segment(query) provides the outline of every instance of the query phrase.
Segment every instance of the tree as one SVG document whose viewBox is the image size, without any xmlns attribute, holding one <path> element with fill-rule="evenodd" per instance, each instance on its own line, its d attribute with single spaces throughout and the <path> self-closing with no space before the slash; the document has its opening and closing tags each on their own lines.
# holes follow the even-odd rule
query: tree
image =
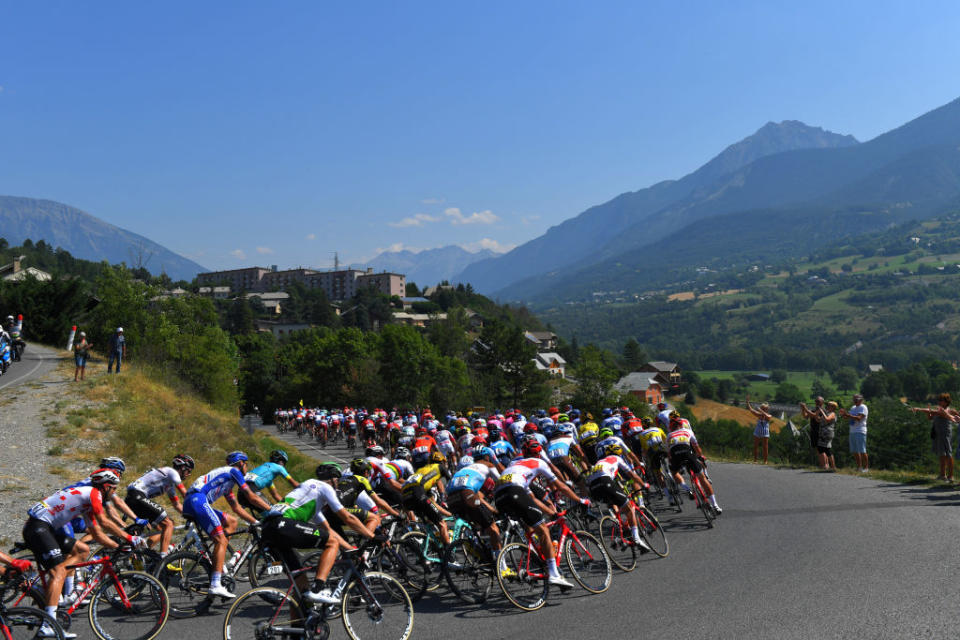
<svg viewBox="0 0 960 640">
<path fill-rule="evenodd" d="M 630 338 L 624 345 L 622 353 L 625 366 L 628 371 L 638 371 L 645 362 L 646 355 L 639 343 L 634 338 Z"/>
<path fill-rule="evenodd" d="M 605 357 L 607 353 L 592 345 L 588 345 L 580 350 L 580 357 L 574 369 L 574 376 L 578 384 L 576 393 L 574 397 L 574 404 L 598 415 L 603 408 L 612 405 L 616 399 L 613 392 L 613 387 L 617 379 L 616 369 L 612 367 Z"/>
<path fill-rule="evenodd" d="M 796 404 L 804 400 L 803 394 L 797 386 L 788 382 L 782 382 L 777 386 L 775 394 L 775 402 Z"/>
<path fill-rule="evenodd" d="M 725 378 L 718 381 L 716 387 L 716 396 L 719 401 L 725 402 L 734 394 L 734 384 L 732 380 L 728 378 Z"/>
<path fill-rule="evenodd" d="M 788 376 L 787 371 L 783 369 L 774 369 L 771 373 L 770 377 L 772 381 L 778 384 L 782 383 L 786 381 Z"/>
<path fill-rule="evenodd" d="M 698 388 L 700 397 L 711 400 L 715 398 L 716 392 L 716 386 L 712 380 L 702 380 Z"/>
<path fill-rule="evenodd" d="M 811 390 L 814 397 L 818 397 L 819 396 L 828 399 L 835 394 L 835 390 L 825 383 L 822 379 L 818 377 L 813 381 Z"/>
<path fill-rule="evenodd" d="M 841 391 L 849 391 L 856 388 L 859 378 L 854 368 L 850 367 L 842 367 L 831 374 L 831 378 L 833 381 Z"/>
<path fill-rule="evenodd" d="M 407 282 L 405 286 L 405 297 L 418 297 L 422 295 L 420 291 L 415 282 Z"/>
<path fill-rule="evenodd" d="M 915 363 L 906 369 L 900 371 L 896 374 L 901 383 L 903 390 L 909 399 L 920 402 L 926 400 L 927 396 L 930 392 L 930 378 L 925 368 L 920 363 Z"/>
<path fill-rule="evenodd" d="M 253 333 L 256 330 L 253 313 L 248 299 L 242 295 L 238 295 L 231 303 L 227 316 L 227 329 L 232 335 Z"/>
</svg>

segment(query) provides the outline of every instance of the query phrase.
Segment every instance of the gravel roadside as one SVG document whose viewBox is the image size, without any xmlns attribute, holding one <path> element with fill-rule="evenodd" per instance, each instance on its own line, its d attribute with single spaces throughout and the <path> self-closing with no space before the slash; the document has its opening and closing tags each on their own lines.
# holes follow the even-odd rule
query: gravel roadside
<svg viewBox="0 0 960 640">
<path fill-rule="evenodd" d="M 73 361 L 66 352 L 30 344 L 24 356 L 25 363 L 16 363 L 16 368 L 25 364 L 28 356 L 45 360 L 44 366 L 28 379 L 0 391 L 0 543 L 6 546 L 19 539 L 26 511 L 32 504 L 89 472 L 89 463 L 80 463 L 71 449 L 78 448 L 85 443 L 65 441 L 64 435 L 77 418 L 71 416 L 71 411 L 93 407 L 97 403 L 84 397 L 82 392 L 87 383 L 73 381 Z"/>
</svg>

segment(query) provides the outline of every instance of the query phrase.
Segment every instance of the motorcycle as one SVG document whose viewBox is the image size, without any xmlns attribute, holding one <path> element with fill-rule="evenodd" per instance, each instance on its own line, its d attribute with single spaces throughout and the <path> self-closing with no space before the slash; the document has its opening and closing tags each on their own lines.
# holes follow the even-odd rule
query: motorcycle
<svg viewBox="0 0 960 640">
<path fill-rule="evenodd" d="M 0 376 L 6 373 L 12 361 L 11 348 L 10 342 L 5 335 L 0 338 Z"/>
</svg>

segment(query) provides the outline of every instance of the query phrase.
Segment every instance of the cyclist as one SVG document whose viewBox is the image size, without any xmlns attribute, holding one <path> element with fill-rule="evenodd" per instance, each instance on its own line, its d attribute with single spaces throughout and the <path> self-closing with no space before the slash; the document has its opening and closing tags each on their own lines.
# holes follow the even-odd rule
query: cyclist
<svg viewBox="0 0 960 640">
<path fill-rule="evenodd" d="M 624 449 L 617 443 L 606 446 L 605 455 L 591 469 L 587 478 L 591 499 L 603 502 L 614 508 L 621 510 L 626 509 L 626 518 L 630 529 L 631 539 L 634 545 L 638 547 L 643 554 L 651 550 L 647 544 L 640 538 L 635 510 L 618 479 L 618 475 L 622 474 L 637 483 L 641 484 L 641 479 L 623 459 Z M 638 493 L 636 497 L 639 505 L 643 506 L 643 497 Z"/>
<path fill-rule="evenodd" d="M 437 449 L 443 454 L 448 461 L 448 464 L 452 464 L 456 459 L 457 452 L 454 437 L 447 428 L 437 429 L 434 439 L 437 445 Z"/>
<path fill-rule="evenodd" d="M 160 556 L 165 557 L 168 553 L 174 530 L 174 523 L 168 516 L 166 510 L 152 499 L 165 493 L 170 499 L 176 510 L 182 514 L 183 510 L 178 497 L 178 491 L 181 496 L 187 496 L 183 482 L 195 468 L 195 461 L 189 456 L 182 453 L 173 458 L 172 466 L 151 469 L 127 487 L 125 503 L 138 517 L 146 520 L 160 527 Z M 150 542 L 156 542 L 155 536 Z"/>
<path fill-rule="evenodd" d="M 424 427 L 417 428 L 416 438 L 413 443 L 412 450 L 413 462 L 417 465 L 425 465 L 429 461 L 431 453 L 438 451 L 438 444 L 435 438 L 430 435 Z"/>
<path fill-rule="evenodd" d="M 666 435 L 662 429 L 655 424 L 651 418 L 647 417 L 642 419 L 644 427 L 634 438 L 630 445 L 635 447 L 635 442 L 639 444 L 640 452 L 639 456 L 644 460 L 647 469 L 657 480 L 666 492 L 668 500 L 672 498 L 664 480 L 662 469 L 662 463 L 667 458 L 666 443 Z"/>
<path fill-rule="evenodd" d="M 382 447 L 376 445 L 366 448 L 366 460 L 373 469 L 371 477 L 372 483 L 387 503 L 394 507 L 400 504 L 402 497 L 400 491 L 402 487 L 402 478 L 400 470 L 394 465 L 385 460 L 385 455 Z"/>
<path fill-rule="evenodd" d="M 602 457 L 607 447 L 613 444 L 619 445 L 624 451 L 624 457 L 635 467 L 640 467 L 642 463 L 639 459 L 627 446 L 623 439 L 615 435 L 614 431 L 608 427 L 601 427 L 598 436 L 598 440 L 594 448 L 597 458 Z"/>
<path fill-rule="evenodd" d="M 670 415 L 670 432 L 667 436 L 669 451 L 670 470 L 678 484 L 684 491 L 691 491 L 690 487 L 683 482 L 681 472 L 685 467 L 691 475 L 697 475 L 703 485 L 704 491 L 710 504 L 719 516 L 723 511 L 718 505 L 712 485 L 705 475 L 702 462 L 705 458 L 688 421 L 680 417 L 674 410 Z"/>
<path fill-rule="evenodd" d="M 349 470 L 343 473 L 341 477 L 333 483 L 336 489 L 341 502 L 346 508 L 356 507 L 364 510 L 379 517 L 378 513 L 381 509 L 390 515 L 399 516 L 399 512 L 394 509 L 384 500 L 377 495 L 370 484 L 369 477 L 372 472 L 372 466 L 364 458 L 355 458 L 350 463 Z"/>
<path fill-rule="evenodd" d="M 581 489 L 587 488 L 582 483 L 581 471 L 570 456 L 571 450 L 583 461 L 584 455 L 582 450 L 573 438 L 574 426 L 568 421 L 563 421 L 554 428 L 547 449 L 547 453 L 550 460 L 571 482 L 580 485 Z"/>
<path fill-rule="evenodd" d="M 547 561 L 548 583 L 570 589 L 573 585 L 560 574 L 556 561 L 556 554 L 544 516 L 544 512 L 553 515 L 554 511 L 534 496 L 529 489 L 531 482 L 537 477 L 543 477 L 551 487 L 574 501 L 589 505 L 589 500 L 581 500 L 567 485 L 560 481 L 550 468 L 540 457 L 542 450 L 538 442 L 532 439 L 528 439 L 523 442 L 522 452 L 524 457 L 515 461 L 505 469 L 495 487 L 494 500 L 498 511 L 503 512 L 520 521 L 528 532 L 535 532 L 540 542 L 541 550 Z"/>
<path fill-rule="evenodd" d="M 303 593 L 305 599 L 313 603 L 336 604 L 340 601 L 325 584 L 337 556 L 339 545 L 348 546 L 336 532 L 331 530 L 331 524 L 324 515 L 325 510 L 336 514 L 340 520 L 367 538 L 377 538 L 377 534 L 360 521 L 341 504 L 333 487 L 318 478 L 330 474 L 330 466 L 321 464 L 316 469 L 317 479 L 306 480 L 286 496 L 281 503 L 276 504 L 267 511 L 262 527 L 262 538 L 293 572 L 302 566 L 295 549 L 323 548 L 316 571 L 312 589 Z M 305 576 L 300 584 L 305 587 Z M 385 536 L 379 541 L 386 542 Z"/>
<path fill-rule="evenodd" d="M 595 464 L 597 459 L 595 448 L 599 432 L 599 426 L 593 421 L 591 417 L 578 428 L 578 442 L 589 464 Z"/>
<path fill-rule="evenodd" d="M 238 523 L 237 518 L 214 509 L 213 504 L 223 496 L 237 516 L 250 524 L 256 524 L 257 520 L 238 503 L 233 491 L 234 485 L 242 492 L 253 507 L 261 511 L 269 510 L 270 506 L 259 496 L 254 494 L 244 478 L 248 460 L 247 455 L 241 451 L 233 451 L 226 456 L 226 465 L 214 469 L 197 479 L 190 488 L 184 501 L 183 515 L 192 520 L 210 536 L 214 543 L 214 556 L 209 595 L 232 599 L 235 595 L 221 585 L 221 580 L 228 543 L 228 539 L 225 533 L 233 533 Z"/>
<path fill-rule="evenodd" d="M 442 479 L 449 481 L 451 477 L 446 466 L 446 458 L 440 453 L 436 451 L 428 455 L 428 463 L 418 469 L 406 479 L 401 489 L 403 507 L 410 512 L 431 522 L 436 526 L 445 545 L 450 544 L 450 535 L 444 517 L 450 517 L 451 513 L 439 505 L 432 495 L 435 490 L 442 500 L 444 493 L 444 485 L 438 481 Z"/>
<path fill-rule="evenodd" d="M 657 404 L 657 413 L 656 420 L 660 427 L 667 433 L 670 429 L 670 415 L 673 410 L 669 409 L 666 403 L 662 402 Z"/>
<path fill-rule="evenodd" d="M 269 461 L 254 468 L 245 474 L 244 479 L 253 492 L 262 497 L 262 491 L 267 490 L 275 502 L 281 502 L 281 496 L 274 485 L 274 480 L 278 477 L 283 477 L 294 489 L 300 485 L 292 477 L 285 467 L 289 460 L 288 454 L 283 450 L 274 450 L 269 455 Z M 255 508 L 245 498 L 242 492 L 239 497 L 240 504 L 246 509 Z"/>
<path fill-rule="evenodd" d="M 494 553 L 498 553 L 501 547 L 500 533 L 495 521 L 496 510 L 486 499 L 484 491 L 490 492 L 500 476 L 496 464 L 489 459 L 494 455 L 492 449 L 478 451 L 481 457 L 475 461 L 458 469 L 446 486 L 447 506 L 452 513 L 462 518 L 487 535 Z"/>
<path fill-rule="evenodd" d="M 112 497 L 120 480 L 119 475 L 112 469 L 98 469 L 89 477 L 90 485 L 60 490 L 33 506 L 28 512 L 28 518 L 21 533 L 26 545 L 34 555 L 39 567 L 49 572 L 49 579 L 47 583 L 45 609 L 54 619 L 67 574 L 67 566 L 79 561 L 89 553 L 89 546 L 58 531 L 78 515 L 84 517 L 87 522 L 90 535 L 103 546 L 113 549 L 119 546 L 108 534 L 116 536 L 135 546 L 145 546 L 145 541 L 138 536 L 131 536 L 105 516 L 104 501 Z M 67 637 L 77 637 L 72 633 Z"/>
</svg>

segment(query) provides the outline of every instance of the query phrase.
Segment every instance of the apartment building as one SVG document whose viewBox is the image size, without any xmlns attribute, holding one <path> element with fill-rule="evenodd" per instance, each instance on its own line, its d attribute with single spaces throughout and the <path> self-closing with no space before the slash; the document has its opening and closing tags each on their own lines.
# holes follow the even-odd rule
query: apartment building
<svg viewBox="0 0 960 640">
<path fill-rule="evenodd" d="M 405 275 L 387 272 L 376 273 L 371 269 L 364 270 L 348 269 L 332 271 L 322 271 L 300 268 L 280 271 L 274 266 L 270 269 L 256 267 L 198 274 L 198 284 L 202 286 L 228 285 L 234 293 L 249 292 L 282 291 L 296 281 L 309 288 L 318 288 L 324 291 L 329 299 L 336 301 L 350 299 L 361 289 L 372 288 L 385 295 L 403 297 L 406 289 Z"/>
<path fill-rule="evenodd" d="M 239 269 L 201 273 L 197 275 L 198 285 L 203 286 L 227 285 L 234 292 L 263 290 L 261 282 L 265 274 L 272 273 L 270 269 L 259 267 L 248 267 Z"/>
</svg>

